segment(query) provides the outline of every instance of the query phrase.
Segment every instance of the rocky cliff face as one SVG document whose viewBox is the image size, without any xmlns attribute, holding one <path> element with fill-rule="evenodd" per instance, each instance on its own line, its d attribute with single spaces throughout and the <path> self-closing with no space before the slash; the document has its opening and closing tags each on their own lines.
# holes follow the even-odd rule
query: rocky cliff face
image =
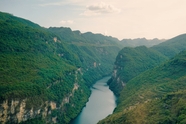
<svg viewBox="0 0 186 124">
<path fill-rule="evenodd" d="M 23 121 L 25 121 L 29 119 L 36 118 L 34 117 L 41 116 L 46 117 L 48 114 L 48 110 L 47 108 L 50 104 L 49 105 L 47 100 L 45 103 L 46 104 L 41 105 L 39 109 L 34 109 L 33 107 L 30 109 L 26 109 L 26 105 L 27 99 L 10 99 L 12 100 L 8 100 L 2 101 L 4 102 L 0 104 L 0 122 L 3 124 L 7 123 L 5 122 L 15 123 L 19 123 Z"/>
<path fill-rule="evenodd" d="M 119 95 L 120 92 L 126 84 L 126 82 L 124 82 L 124 81 L 121 76 L 122 76 L 121 72 L 122 68 L 123 67 L 121 67 L 116 64 L 115 63 L 113 70 L 111 79 L 108 81 L 109 86 L 112 91 L 115 91 L 113 92 L 117 95 Z"/>
<path fill-rule="evenodd" d="M 0 104 L 0 122 L 1 124 L 10 123 L 18 123 L 29 120 L 30 119 L 38 118 L 42 118 L 44 120 L 48 123 L 57 123 L 57 116 L 53 116 L 52 113 L 52 112 L 56 110 L 61 110 L 62 112 L 65 108 L 65 104 L 69 104 L 71 98 L 75 96 L 74 95 L 75 91 L 79 89 L 79 86 L 77 82 L 76 81 L 72 90 L 70 93 L 69 93 L 60 101 L 62 101 L 59 105 L 57 102 L 53 101 L 44 101 L 37 107 L 33 105 L 29 106 L 29 102 L 30 100 L 29 98 L 21 99 L 17 98 L 11 99 L 7 99 L 3 101 Z M 70 105 L 73 106 L 75 105 Z M 77 79 L 75 80 L 77 81 Z"/>
</svg>

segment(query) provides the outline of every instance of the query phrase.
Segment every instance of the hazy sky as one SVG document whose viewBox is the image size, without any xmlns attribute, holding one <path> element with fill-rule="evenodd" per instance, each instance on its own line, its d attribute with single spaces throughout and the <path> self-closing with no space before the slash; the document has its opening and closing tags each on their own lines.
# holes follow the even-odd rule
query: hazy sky
<svg viewBox="0 0 186 124">
<path fill-rule="evenodd" d="M 85 32 L 90 31 L 94 33 L 100 33 L 111 36 L 116 37 L 120 39 L 127 38 L 140 38 L 145 37 L 149 39 L 156 38 L 171 38 L 180 34 L 186 33 L 186 0 L 101 0 L 103 1 L 97 0 L 0 0 L 0 11 L 7 12 L 12 14 L 32 21 L 44 27 L 69 27 L 73 30 L 80 30 L 81 32 Z"/>
</svg>

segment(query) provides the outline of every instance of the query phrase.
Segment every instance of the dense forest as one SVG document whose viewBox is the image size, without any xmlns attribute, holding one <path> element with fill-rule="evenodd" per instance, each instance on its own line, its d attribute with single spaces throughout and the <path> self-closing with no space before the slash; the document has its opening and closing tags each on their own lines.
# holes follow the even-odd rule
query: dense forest
<svg viewBox="0 0 186 124">
<path fill-rule="evenodd" d="M 109 85 L 111 90 L 113 90 L 116 95 L 119 95 L 122 89 L 129 80 L 130 80 L 141 73 L 156 66 L 162 62 L 164 62 L 168 58 L 164 56 L 163 55 L 156 51 L 151 49 L 144 46 L 140 46 L 135 48 L 127 47 L 123 48 L 118 54 L 116 58 L 114 69 L 112 76 L 112 77 L 108 82 Z"/>
<path fill-rule="evenodd" d="M 68 28 L 52 28 L 47 29 L 40 26 L 27 20 L 13 16 L 13 15 L 1 12 L 0 15 L 0 87 L 0 123 L 18 123 L 24 121 L 24 123 L 32 123 L 36 122 L 41 123 L 69 123 L 69 121 L 77 116 L 87 101 L 90 94 L 90 90 L 89 88 L 95 81 L 104 76 L 111 74 L 112 69 L 115 57 L 121 48 L 116 38 L 108 37 L 98 34 L 88 33 L 82 34 L 78 31 L 73 31 Z"/>
<path fill-rule="evenodd" d="M 157 45 L 148 48 L 144 46 L 139 46 L 134 48 L 130 47 L 124 47 L 118 54 L 116 58 L 116 59 L 113 72 L 112 77 L 108 82 L 108 85 L 109 83 L 111 89 L 115 92 L 116 95 L 119 95 L 120 92 L 127 82 L 136 76 L 143 72 L 147 70 L 155 67 L 165 61 L 168 60 L 173 57 L 180 52 L 184 50 L 186 50 L 186 34 L 183 34 L 166 41 Z"/>
<path fill-rule="evenodd" d="M 178 123 L 182 124 L 186 123 L 185 99 L 186 87 L 185 83 L 186 75 L 185 67 L 186 65 L 186 40 L 186 34 L 180 35 L 164 42 L 164 40 L 152 39 L 154 40 L 140 39 L 124 39 L 120 41 L 116 38 L 109 36 L 105 36 L 101 34 L 94 34 L 90 32 L 82 33 L 79 31 L 73 31 L 69 28 L 57 27 L 44 28 L 30 21 L 12 15 L 7 13 L 0 12 L 0 103 L 0 123 L 5 124 L 17 123 L 26 124 L 32 124 L 59 123 L 67 124 L 78 115 L 87 102 L 90 95 L 90 88 L 96 81 L 104 76 L 113 75 L 108 82 L 110 89 L 119 97 L 117 106 L 112 115 L 110 115 L 105 119 L 99 122 L 103 124 L 115 124 L 124 123 L 128 124 L 163 123 Z"/>
<path fill-rule="evenodd" d="M 175 123 L 183 124 L 186 123 L 185 101 L 186 101 L 185 97 L 186 87 L 185 81 L 186 73 L 185 69 L 186 67 L 186 50 L 186 35 L 184 34 L 173 38 L 165 42 L 150 48 L 147 48 L 143 46 L 134 48 L 123 48 L 119 53 L 116 59 L 112 78 L 109 81 L 110 86 L 117 95 L 119 95 L 118 105 L 115 110 L 113 114 L 109 116 L 105 119 L 99 122 L 101 124 L 116 124 L 120 123 L 133 124 L 141 124 L 158 123 L 162 124 Z"/>
<path fill-rule="evenodd" d="M 117 124 L 119 123 L 134 124 L 139 123 L 137 124 L 159 123 L 163 124 L 172 123 L 178 123 L 182 124 L 186 123 L 186 113 L 185 109 L 186 105 L 185 103 L 186 101 L 185 97 L 186 87 L 185 81 L 186 77 L 186 73 L 185 69 L 186 63 L 186 51 L 179 54 L 167 62 L 164 63 L 159 66 L 149 70 L 137 76 L 128 82 L 122 91 L 119 99 L 118 106 L 115 110 L 114 114 L 105 119 L 102 123 L 107 123 L 111 124 L 113 123 Z"/>
</svg>

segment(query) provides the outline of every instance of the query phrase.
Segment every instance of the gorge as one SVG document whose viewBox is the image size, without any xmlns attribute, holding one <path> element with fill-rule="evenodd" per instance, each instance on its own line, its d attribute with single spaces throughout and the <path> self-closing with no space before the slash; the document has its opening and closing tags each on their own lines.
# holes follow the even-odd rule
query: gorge
<svg viewBox="0 0 186 124">
<path fill-rule="evenodd" d="M 84 107 L 82 111 L 71 123 L 72 124 L 95 124 L 100 120 L 101 120 L 110 114 L 112 114 L 113 111 L 116 106 L 116 96 L 114 96 L 113 92 L 110 90 L 108 84 L 107 86 L 107 82 L 110 77 L 105 77 L 100 80 L 99 80 L 92 86 L 91 91 L 91 96 L 89 97 L 89 101 L 87 102 L 85 107 Z"/>
<path fill-rule="evenodd" d="M 73 31 L 69 28 L 60 27 L 60 28 L 53 27 L 46 29 L 30 21 L 12 15 L 7 13 L 0 12 L 0 64 L 0 123 L 4 124 L 7 123 L 53 123 L 62 123 L 67 124 L 78 115 L 87 102 L 90 95 L 90 88 L 98 79 L 111 74 L 112 69 L 115 57 L 121 48 L 122 47 L 118 44 L 119 40 L 109 36 L 105 36 L 101 34 L 94 34 L 90 32 L 82 33 L 79 31 Z"/>
<path fill-rule="evenodd" d="M 135 39 L 133 45 L 131 39 L 121 41 L 116 38 L 99 34 L 95 34 L 90 32 L 82 33 L 79 31 L 73 31 L 69 28 L 57 27 L 44 28 L 28 20 L 17 17 L 7 13 L 0 12 L 0 123 L 5 124 L 16 123 L 25 124 L 36 123 L 43 124 L 50 123 L 69 124 L 78 115 L 83 116 L 84 110 L 88 109 L 89 103 L 87 99 L 95 101 L 94 97 L 89 97 L 92 90 L 92 95 L 97 94 L 99 97 L 100 105 L 102 100 L 108 104 L 109 112 L 92 123 L 108 124 L 117 123 L 146 123 L 150 122 L 177 123 L 185 123 L 186 114 L 185 107 L 185 66 L 186 34 L 180 35 L 164 42 L 155 38 L 152 44 L 145 39 Z M 115 98 L 108 88 L 105 83 L 108 78 L 103 78 L 104 84 L 100 83 L 99 79 L 112 75 L 108 83 L 109 87 L 118 97 L 118 103 L 115 109 Z M 100 86 L 107 93 L 109 101 L 103 100 L 100 92 Z M 147 47 L 142 45 L 148 42 Z M 91 117 L 95 116 L 90 113 Z M 87 103 L 87 107 L 83 108 Z M 83 109 L 83 113 L 79 114 Z M 155 114 L 157 110 L 159 114 Z M 99 120 L 105 118 L 104 120 Z"/>
</svg>

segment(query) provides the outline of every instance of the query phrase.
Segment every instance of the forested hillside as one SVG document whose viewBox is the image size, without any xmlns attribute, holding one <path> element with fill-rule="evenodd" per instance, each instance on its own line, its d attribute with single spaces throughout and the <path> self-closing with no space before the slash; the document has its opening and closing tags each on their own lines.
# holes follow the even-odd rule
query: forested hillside
<svg viewBox="0 0 186 124">
<path fill-rule="evenodd" d="M 99 122 L 101 124 L 116 124 L 120 123 L 133 124 L 139 124 L 160 123 L 164 124 L 171 123 L 178 123 L 182 124 L 186 123 L 185 103 L 186 99 L 185 98 L 186 86 L 185 82 L 186 76 L 186 70 L 185 72 L 186 64 L 186 47 L 185 45 L 186 41 L 186 35 L 184 34 L 173 38 L 165 42 L 155 46 L 148 48 L 141 46 L 142 47 L 131 48 L 127 47 L 122 49 L 119 53 L 116 59 L 112 77 L 108 82 L 111 89 L 116 93 L 114 94 L 120 95 L 117 106 L 113 114 L 109 116 L 105 119 Z"/>
<path fill-rule="evenodd" d="M 166 41 L 167 42 L 164 42 L 152 47 L 152 49 L 153 49 L 160 52 L 161 53 L 166 56 L 170 58 L 171 58 L 177 54 L 178 53 L 184 50 L 186 50 L 186 34 L 182 34 L 182 35 L 177 36 L 171 39 Z"/>
<path fill-rule="evenodd" d="M 116 95 L 119 95 L 122 89 L 126 84 L 127 82 L 136 76 L 140 74 L 140 73 L 152 68 L 165 61 L 166 59 L 167 61 L 167 57 L 164 56 L 158 52 L 155 51 L 144 46 L 140 46 L 140 47 L 133 48 L 127 47 L 123 48 L 118 54 L 116 58 L 115 64 L 112 76 L 110 80 L 108 82 L 109 85 L 111 90 L 113 90 Z"/>
<path fill-rule="evenodd" d="M 75 52 L 81 62 L 81 67 L 84 73 L 84 75 L 83 76 L 87 83 L 89 82 L 89 87 L 92 83 L 92 80 L 98 79 L 96 77 L 100 78 L 104 75 L 110 75 L 112 71 L 113 65 L 114 62 L 118 52 L 122 47 L 123 46 L 118 45 L 119 40 L 115 38 L 101 35 L 102 34 L 94 34 L 90 32 L 86 33 L 83 34 L 78 31 L 72 31 L 68 28 L 60 28 L 52 27 L 48 29 L 53 33 L 57 34 L 62 40 L 66 46 L 72 53 Z M 67 30 L 68 34 L 66 37 L 65 31 Z"/>
<path fill-rule="evenodd" d="M 123 44 L 118 39 L 100 34 L 94 34 L 90 32 L 82 33 L 79 31 L 73 31 L 69 28 L 57 27 L 44 28 L 30 21 L 6 13 L 0 12 L 0 102 L 0 123 L 25 123 L 23 124 L 38 123 L 42 124 L 49 123 L 61 123 L 66 124 L 76 117 L 87 101 L 90 94 L 90 88 L 96 80 L 104 76 L 112 74 L 112 78 L 107 82 L 116 95 L 120 95 L 118 106 L 112 115 L 100 123 L 145 123 L 149 122 L 178 123 L 185 123 L 185 106 L 184 101 L 185 86 L 184 82 L 185 76 L 185 60 L 186 52 L 183 52 L 174 58 L 173 57 L 181 51 L 186 50 L 186 35 L 184 34 L 169 40 L 153 47 L 149 48 L 142 46 L 134 48 L 128 47 L 123 48 Z M 158 113 L 153 113 L 156 109 Z M 113 73 L 111 72 L 114 66 Z"/>
<path fill-rule="evenodd" d="M 186 65 L 186 51 L 184 51 L 167 62 L 159 66 L 142 73 L 131 80 L 127 84 L 122 91 L 119 100 L 118 105 L 113 114 L 99 123 L 102 124 L 141 124 L 157 123 L 164 124 L 171 124 L 175 123 L 182 124 L 186 123 L 186 110 L 185 112 L 186 104 L 186 89 L 186 69 L 185 71 Z"/>
<path fill-rule="evenodd" d="M 184 34 L 182 35 L 181 35 L 166 41 L 158 45 L 148 48 L 142 46 L 134 48 L 128 47 L 123 48 L 118 54 L 116 59 L 112 75 L 112 77 L 108 82 L 108 84 L 110 85 L 111 91 L 112 89 L 117 96 L 118 94 L 119 96 L 120 92 L 126 84 L 126 83 L 136 76 L 143 72 L 147 70 L 155 67 L 163 62 L 164 62 L 180 52 L 180 51 L 185 50 L 186 50 L 186 35 Z"/>
<path fill-rule="evenodd" d="M 18 123 L 22 122 L 27 123 L 68 123 L 71 119 L 75 118 L 87 101 L 90 94 L 89 88 L 95 81 L 103 76 L 111 73 L 115 57 L 120 48 L 115 41 L 116 39 L 99 35 L 101 44 L 96 44 L 94 41 L 99 41 L 99 38 L 96 34 L 94 39 L 94 34 L 91 33 L 93 39 L 87 40 L 90 35 L 81 36 L 79 31 L 72 32 L 70 29 L 64 28 L 59 28 L 65 30 L 62 32 L 58 32 L 58 28 L 52 30 L 40 27 L 40 26 L 27 20 L 19 18 L 9 14 L 0 12 L 0 87 L 0 123 Z M 106 45 L 108 41 L 110 45 Z"/>
<path fill-rule="evenodd" d="M 0 74 L 0 100 L 2 108 L 0 112 L 2 116 L 1 117 L 1 123 L 8 122 L 13 123 L 22 121 L 34 118 L 38 118 L 42 117 L 41 114 L 48 116 L 47 121 L 50 121 L 50 117 L 51 118 L 59 116 L 64 120 L 58 120 L 61 122 L 68 122 L 72 118 L 76 116 L 75 114 L 79 112 L 87 100 L 89 93 L 90 93 L 83 81 L 81 79 L 80 72 L 76 73 L 77 69 L 76 65 L 80 64 L 79 59 L 73 54 L 68 54 L 70 53 L 60 41 L 56 42 L 54 40 L 57 36 L 29 21 L 19 18 L 13 16 L 5 13 L 0 13 L 1 18 L 0 19 L 0 37 L 1 35 L 0 41 L 1 45 L 0 46 L 1 53 L 0 54 Z M 70 101 L 72 105 L 78 100 L 79 102 L 75 108 L 70 107 L 66 107 L 68 102 L 62 99 L 67 98 L 76 84 L 78 84 L 79 89 L 84 91 L 86 93 L 82 94 L 79 90 L 74 91 L 74 97 L 74 101 Z M 57 48 L 60 48 L 64 53 L 69 55 L 62 58 L 58 55 L 61 51 Z M 35 113 L 25 117 L 31 110 Z M 3 106 L 12 104 L 8 109 Z M 52 103 L 54 107 L 44 109 L 50 106 Z M 57 107 L 62 112 L 56 112 Z M 64 119 L 67 113 L 68 118 Z M 43 111 L 40 113 L 36 113 L 38 111 Z M 51 114 L 48 114 L 49 110 Z M 23 107 L 24 103 L 26 105 Z M 81 100 L 77 99 L 82 98 Z M 15 106 L 13 105 L 15 102 Z M 74 60 L 70 59 L 73 58 Z"/>
</svg>

